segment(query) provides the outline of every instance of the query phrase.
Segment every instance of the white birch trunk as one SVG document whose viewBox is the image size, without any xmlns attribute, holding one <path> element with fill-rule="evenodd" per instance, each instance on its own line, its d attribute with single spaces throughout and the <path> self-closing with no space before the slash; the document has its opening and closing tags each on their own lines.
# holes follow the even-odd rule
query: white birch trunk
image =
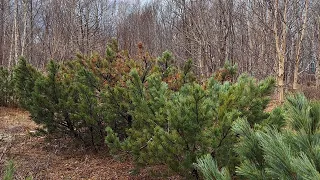
<svg viewBox="0 0 320 180">
<path fill-rule="evenodd" d="M 15 0 L 15 5 L 14 20 L 14 65 L 16 65 L 18 61 L 18 43 L 19 37 L 18 22 L 18 0 Z"/>
<path fill-rule="evenodd" d="M 24 54 L 26 46 L 27 30 L 27 10 L 28 12 L 27 7 L 27 1 L 25 0 L 21 1 L 23 2 L 23 12 L 24 10 L 23 14 L 24 12 L 23 19 L 24 26 L 23 28 L 23 32 L 21 46 L 21 56 L 24 56 Z"/>
</svg>

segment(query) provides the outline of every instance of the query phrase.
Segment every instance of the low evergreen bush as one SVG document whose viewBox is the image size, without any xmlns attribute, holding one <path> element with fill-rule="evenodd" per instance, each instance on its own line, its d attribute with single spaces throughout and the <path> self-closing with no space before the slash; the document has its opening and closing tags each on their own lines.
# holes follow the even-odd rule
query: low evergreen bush
<svg viewBox="0 0 320 180">
<path fill-rule="evenodd" d="M 29 105 L 32 105 L 32 93 L 34 89 L 35 83 L 38 77 L 41 76 L 40 72 L 39 72 L 33 67 L 22 57 L 23 58 L 20 58 L 18 63 L 13 72 L 13 78 L 15 91 L 20 107 L 27 109 L 29 109 Z"/>
<path fill-rule="evenodd" d="M 7 69 L 3 67 L 0 67 L 0 106 L 13 107 L 17 106 L 17 99 L 14 86 L 13 75 L 12 70 Z"/>
<path fill-rule="evenodd" d="M 129 111 L 132 106 L 128 94 L 126 82 L 130 77 L 129 74 L 131 68 L 139 69 L 141 79 L 146 78 L 153 68 L 151 60 L 145 61 L 139 60 L 135 61 L 131 60 L 122 53 L 118 51 L 115 43 L 108 46 L 105 58 L 95 54 L 88 56 L 77 55 L 77 59 L 61 64 L 50 61 L 45 72 L 41 73 L 37 71 L 22 58 L 15 69 L 14 74 L 15 86 L 21 107 L 25 108 L 30 112 L 32 120 L 41 125 L 44 131 L 50 134 L 61 135 L 68 135 L 84 143 L 95 147 L 103 145 L 106 134 L 105 128 L 109 127 L 123 139 L 127 137 L 126 129 L 130 127 L 132 123 L 132 118 Z"/>
<path fill-rule="evenodd" d="M 288 97 L 282 109 L 282 115 L 283 119 L 279 119 L 284 123 L 277 123 L 264 126 L 257 125 L 253 126 L 244 118 L 238 119 L 233 125 L 232 131 L 238 136 L 238 142 L 234 149 L 240 159 L 240 164 L 237 168 L 236 173 L 239 178 L 252 179 L 320 179 L 320 158 L 319 154 L 320 142 L 319 136 L 320 120 L 320 102 L 310 102 L 302 94 L 296 94 Z M 204 156 L 198 160 L 196 166 L 202 174 L 205 179 L 232 179 L 223 171 L 219 171 L 220 167 L 215 164 L 215 160 L 208 156 Z M 280 110 L 276 109 L 274 113 L 278 114 Z"/>
<path fill-rule="evenodd" d="M 192 165 L 198 157 L 208 153 L 212 154 L 217 159 L 219 163 L 233 170 L 237 162 L 236 154 L 231 150 L 236 140 L 236 136 L 231 131 L 233 122 L 240 117 L 249 117 L 252 125 L 268 118 L 270 114 L 263 112 L 268 102 L 268 97 L 272 92 L 275 81 L 271 78 L 258 82 L 251 77 L 244 75 L 240 77 L 236 83 L 224 82 L 219 82 L 212 78 L 207 81 L 205 86 L 193 81 L 186 82 L 177 89 L 171 89 L 168 84 L 162 80 L 162 74 L 158 72 L 154 72 L 147 78 L 145 82 L 141 80 L 137 71 L 131 71 L 132 78 L 128 84 L 128 89 L 131 102 L 133 107 L 130 112 L 132 116 L 132 126 L 127 130 L 128 136 L 122 143 L 109 129 L 110 134 L 107 137 L 108 144 L 113 147 L 117 147 L 121 146 L 123 150 L 130 152 L 138 165 L 151 164 L 166 164 L 173 170 L 182 174 L 190 177 L 197 174 Z"/>
<path fill-rule="evenodd" d="M 116 42 L 112 42 L 107 49 L 105 58 L 95 54 L 88 56 L 77 55 L 77 59 L 64 63 L 57 63 L 50 61 L 45 72 L 37 71 L 22 58 L 14 70 L 13 76 L 14 92 L 20 105 L 30 112 L 32 120 L 41 125 L 44 131 L 50 134 L 68 136 L 94 147 L 98 147 L 106 143 L 112 153 L 125 152 L 131 154 L 138 166 L 154 164 L 164 164 L 174 171 L 189 178 L 199 176 L 197 169 L 205 166 L 205 162 L 195 168 L 193 165 L 199 157 L 208 154 L 217 162 L 211 162 L 211 165 L 218 165 L 229 170 L 213 171 L 209 173 L 219 174 L 223 177 L 229 177 L 227 171 L 234 175 L 237 167 L 241 167 L 242 160 L 233 148 L 241 135 L 233 132 L 233 125 L 238 118 L 247 119 L 248 127 L 264 126 L 269 122 L 276 124 L 276 117 L 284 112 L 280 110 L 266 114 L 265 109 L 269 101 L 269 96 L 273 91 L 275 83 L 274 79 L 268 78 L 260 82 L 247 75 L 242 75 L 235 79 L 237 66 L 228 63 L 211 78 L 199 81 L 193 73 L 191 61 L 187 61 L 182 69 L 174 65 L 174 58 L 170 52 L 164 52 L 162 56 L 156 59 L 149 56 L 148 53 L 142 54 L 135 60 L 129 58 L 125 53 L 118 50 Z M 278 130 L 284 124 L 278 123 Z"/>
</svg>

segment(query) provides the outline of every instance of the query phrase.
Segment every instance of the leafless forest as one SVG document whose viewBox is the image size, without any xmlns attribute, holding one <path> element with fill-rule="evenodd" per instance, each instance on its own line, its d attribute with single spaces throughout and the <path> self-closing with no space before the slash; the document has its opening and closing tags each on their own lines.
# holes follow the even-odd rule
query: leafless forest
<svg viewBox="0 0 320 180">
<path fill-rule="evenodd" d="M 238 64 L 240 73 L 246 72 L 260 79 L 270 75 L 276 75 L 280 92 L 287 88 L 299 89 L 299 84 L 306 83 L 319 85 L 320 75 L 319 67 L 320 63 L 320 1 L 316 0 L 156 0 L 150 1 L 126 0 L 0 0 L 0 65 L 10 67 L 16 64 L 19 56 L 23 56 L 36 67 L 41 68 L 51 59 L 58 61 L 65 61 L 73 58 L 76 53 L 89 54 L 95 52 L 104 53 L 107 42 L 114 38 L 118 40 L 120 49 L 127 51 L 130 56 L 136 54 L 138 42 L 142 42 L 146 50 L 153 56 L 157 56 L 166 50 L 172 51 L 176 59 L 176 63 L 180 64 L 188 59 L 192 59 L 199 75 L 209 76 L 223 65 L 226 60 Z"/>
</svg>

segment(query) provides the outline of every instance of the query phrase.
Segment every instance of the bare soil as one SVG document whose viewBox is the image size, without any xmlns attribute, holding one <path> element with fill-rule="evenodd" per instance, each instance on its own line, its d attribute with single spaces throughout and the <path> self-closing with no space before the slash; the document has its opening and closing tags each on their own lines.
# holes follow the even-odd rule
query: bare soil
<svg viewBox="0 0 320 180">
<path fill-rule="evenodd" d="M 137 174 L 132 173 L 134 169 L 134 164 L 128 157 L 123 160 L 119 157 L 117 161 L 115 158 L 108 155 L 107 150 L 101 150 L 97 152 L 77 144 L 66 138 L 55 139 L 38 136 L 33 136 L 29 133 L 36 129 L 37 125 L 30 120 L 28 112 L 22 110 L 0 107 L 0 180 L 3 175 L 5 163 L 11 159 L 15 162 L 15 179 L 24 179 L 29 176 L 39 180 L 48 179 L 56 180 L 63 179 L 70 179 L 74 180 L 83 179 L 93 180 L 98 179 L 134 179 L 182 179 L 178 176 L 168 176 L 170 174 L 166 168 L 161 166 L 155 167 L 148 167 L 141 170 Z"/>
</svg>

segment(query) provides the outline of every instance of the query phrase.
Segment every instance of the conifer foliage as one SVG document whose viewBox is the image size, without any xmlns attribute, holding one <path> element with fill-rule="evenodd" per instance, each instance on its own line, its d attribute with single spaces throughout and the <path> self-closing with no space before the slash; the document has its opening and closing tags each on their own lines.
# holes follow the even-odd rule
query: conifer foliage
<svg viewBox="0 0 320 180">
<path fill-rule="evenodd" d="M 22 56 L 19 61 L 17 66 L 15 67 L 14 72 L 13 78 L 14 78 L 15 89 L 18 100 L 21 107 L 28 109 L 29 106 L 32 102 L 32 94 L 35 83 L 37 79 L 40 75 L 40 73 L 36 71 L 36 69 L 31 66 L 31 65 L 27 63 L 26 58 L 25 60 Z"/>
<path fill-rule="evenodd" d="M 2 67 L 0 67 L 0 106 L 16 106 L 17 101 L 16 96 L 14 85 L 12 70 L 9 70 Z"/>
<path fill-rule="evenodd" d="M 259 123 L 263 118 L 267 118 L 268 114 L 263 111 L 268 101 L 267 97 L 272 91 L 274 82 L 271 78 L 261 82 L 257 82 L 252 78 L 245 75 L 240 77 L 236 83 L 224 82 L 226 83 L 219 82 L 212 78 L 207 81 L 205 87 L 194 81 L 184 82 L 179 89 L 170 89 L 168 84 L 162 80 L 162 74 L 158 72 L 152 73 L 143 83 L 136 71 L 132 71 L 128 89 L 133 108 L 130 112 L 133 119 L 132 126 L 128 130 L 128 138 L 120 144 L 112 132 L 106 139 L 109 145 L 116 147 L 122 146 L 123 149 L 132 153 L 135 159 L 138 164 L 145 164 L 162 163 L 167 165 L 173 170 L 185 175 L 190 176 L 196 172 L 192 165 L 199 156 L 210 153 L 218 157 L 218 162 L 233 169 L 236 162 L 234 153 L 231 149 L 236 140 L 231 130 L 232 123 L 239 117 L 250 117 L 253 123 Z"/>
<path fill-rule="evenodd" d="M 166 50 L 158 59 L 153 58 L 143 50 L 143 46 L 139 43 L 139 56 L 133 60 L 124 52 L 118 49 L 116 41 L 113 41 L 107 48 L 105 58 L 95 54 L 88 56 L 77 55 L 77 59 L 64 63 L 57 63 L 50 60 L 45 73 L 38 72 L 22 58 L 14 71 L 14 84 L 16 95 L 21 106 L 30 112 L 32 120 L 41 125 L 44 131 L 51 134 L 71 137 L 91 146 L 97 147 L 107 143 L 111 153 L 125 152 L 132 155 L 137 165 L 162 164 L 166 165 L 172 170 L 188 177 L 199 175 L 197 170 L 206 165 L 205 161 L 195 169 L 193 165 L 199 157 L 208 154 L 217 161 L 210 164 L 224 166 L 225 170 L 210 172 L 228 179 L 228 170 L 233 174 L 241 161 L 233 149 L 234 145 L 238 140 L 237 135 L 232 132 L 234 121 L 240 118 L 247 119 L 248 127 L 253 127 L 257 124 L 263 126 L 266 121 L 273 122 L 276 117 L 264 112 L 275 83 L 274 79 L 268 78 L 259 82 L 247 75 L 242 75 L 235 81 L 237 66 L 228 63 L 211 78 L 198 80 L 194 74 L 191 61 L 187 61 L 181 69 L 174 64 L 174 56 Z"/>
<path fill-rule="evenodd" d="M 23 105 L 30 113 L 33 120 L 37 123 L 43 125 L 46 132 L 51 133 L 64 135 L 65 134 L 81 141 L 85 144 L 94 146 L 104 144 L 105 130 L 108 114 L 102 110 L 105 103 L 102 92 L 106 89 L 104 85 L 104 79 L 97 74 L 101 73 L 98 64 L 102 66 L 102 62 L 96 59 L 101 58 L 94 55 L 91 57 L 79 57 L 78 59 L 64 64 L 58 64 L 52 61 L 49 62 L 46 73 L 37 75 L 37 77 L 23 75 L 26 74 L 31 74 L 28 67 L 23 60 L 16 70 L 17 88 L 21 94 Z M 110 75 L 107 71 L 106 76 Z"/>
<path fill-rule="evenodd" d="M 319 164 L 320 160 L 319 150 L 320 144 L 319 142 L 320 102 L 309 102 L 302 94 L 296 94 L 288 97 L 284 105 L 283 110 L 284 123 L 280 127 L 278 123 L 265 126 L 258 126 L 260 125 L 251 126 L 247 120 L 242 118 L 236 121 L 233 126 L 233 132 L 239 136 L 239 141 L 234 149 L 240 158 L 241 163 L 237 168 L 237 175 L 246 179 L 320 179 L 320 168 Z M 198 160 L 196 167 L 202 172 L 204 179 L 223 179 L 219 174 L 210 173 L 219 171 L 219 167 L 210 165 L 216 161 L 207 155 Z"/>
<path fill-rule="evenodd" d="M 30 112 L 32 120 L 39 124 L 43 125 L 43 131 L 52 134 L 67 135 L 80 141 L 87 145 L 97 146 L 103 145 L 106 133 L 105 128 L 110 126 L 122 139 L 126 137 L 126 129 L 130 126 L 132 119 L 129 113 L 130 103 L 126 89 L 126 82 L 129 78 L 129 72 L 131 68 L 135 68 L 140 69 L 138 73 L 144 72 L 144 69 L 140 63 L 129 59 L 117 50 L 117 44 L 114 42 L 107 47 L 106 57 L 102 57 L 96 54 L 88 56 L 77 55 L 77 59 L 61 64 L 50 60 L 45 73 L 38 72 L 33 68 L 22 58 L 19 63 L 14 72 L 15 85 L 21 106 Z"/>
</svg>

